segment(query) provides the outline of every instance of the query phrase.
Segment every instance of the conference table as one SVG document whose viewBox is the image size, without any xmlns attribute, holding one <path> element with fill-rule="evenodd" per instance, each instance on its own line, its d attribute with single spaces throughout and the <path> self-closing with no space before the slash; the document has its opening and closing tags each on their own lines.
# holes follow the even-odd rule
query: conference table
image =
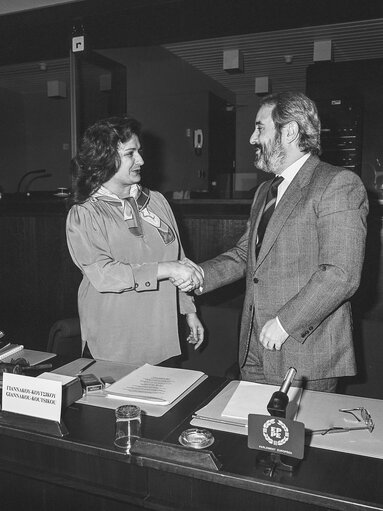
<svg viewBox="0 0 383 511">
<path fill-rule="evenodd" d="M 208 403 L 230 383 L 222 378 L 208 377 L 161 417 L 143 416 L 142 439 L 147 448 L 143 453 L 128 455 L 118 450 L 113 444 L 115 423 L 114 410 L 75 402 L 63 412 L 62 419 L 69 433 L 62 437 L 25 429 L 22 425 L 0 425 L 0 509 L 13 510 L 19 509 L 50 511 L 75 509 L 86 510 L 197 510 L 241 511 L 250 509 L 287 511 L 316 510 L 366 510 L 383 509 L 383 459 L 310 447 L 306 447 L 304 457 L 292 472 L 275 470 L 272 474 L 257 462 L 257 451 L 247 448 L 247 436 L 218 430 L 211 430 L 216 441 L 204 452 L 181 446 L 179 442 L 180 433 L 189 428 L 193 413 Z"/>
</svg>

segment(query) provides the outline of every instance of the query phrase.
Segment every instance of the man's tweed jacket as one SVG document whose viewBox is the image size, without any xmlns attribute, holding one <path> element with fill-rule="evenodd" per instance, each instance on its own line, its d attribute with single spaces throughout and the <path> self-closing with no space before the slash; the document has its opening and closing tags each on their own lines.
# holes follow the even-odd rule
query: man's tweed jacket
<svg viewBox="0 0 383 511">
<path fill-rule="evenodd" d="M 356 371 L 352 334 L 352 319 L 349 299 L 358 289 L 364 256 L 368 205 L 366 191 L 359 177 L 351 171 L 322 162 L 315 156 L 310 156 L 298 172 L 278 204 L 268 225 L 258 258 L 255 255 L 255 245 L 258 225 L 270 181 L 260 184 L 255 195 L 245 233 L 233 248 L 211 260 L 201 264 L 205 274 L 203 293 L 230 283 L 246 275 L 246 291 L 242 316 L 239 350 L 239 365 L 244 366 L 250 342 L 258 342 L 260 331 L 267 321 L 277 316 L 289 336 L 280 351 L 263 350 L 264 371 L 266 379 L 282 378 L 291 365 L 297 369 L 296 379 L 316 379 L 354 375 Z"/>
</svg>

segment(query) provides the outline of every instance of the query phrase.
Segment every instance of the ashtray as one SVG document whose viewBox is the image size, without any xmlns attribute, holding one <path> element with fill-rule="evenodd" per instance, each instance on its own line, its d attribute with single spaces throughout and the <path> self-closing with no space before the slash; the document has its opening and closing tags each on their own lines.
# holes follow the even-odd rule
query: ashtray
<svg viewBox="0 0 383 511">
<path fill-rule="evenodd" d="M 214 438 L 211 432 L 205 429 L 192 428 L 182 432 L 179 438 L 179 442 L 184 446 L 189 447 L 196 449 L 202 449 L 210 446 L 214 443 Z"/>
<path fill-rule="evenodd" d="M 54 196 L 62 198 L 66 198 L 70 197 L 70 194 L 65 192 L 57 192 L 59 193 L 55 193 Z"/>
</svg>

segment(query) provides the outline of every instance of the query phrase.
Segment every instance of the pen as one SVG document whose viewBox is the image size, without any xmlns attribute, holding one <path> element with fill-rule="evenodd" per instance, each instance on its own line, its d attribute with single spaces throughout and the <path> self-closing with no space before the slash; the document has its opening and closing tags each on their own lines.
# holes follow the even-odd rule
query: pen
<svg viewBox="0 0 383 511">
<path fill-rule="evenodd" d="M 95 363 L 96 363 L 96 361 L 94 358 L 93 360 L 81 368 L 76 375 L 77 376 L 81 374 L 87 369 Z"/>
</svg>

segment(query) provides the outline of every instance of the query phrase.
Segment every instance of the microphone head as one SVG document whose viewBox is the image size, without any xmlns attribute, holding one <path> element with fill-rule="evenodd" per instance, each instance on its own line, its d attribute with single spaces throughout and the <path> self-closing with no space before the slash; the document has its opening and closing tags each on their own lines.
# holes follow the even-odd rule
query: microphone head
<svg viewBox="0 0 383 511">
<path fill-rule="evenodd" d="M 294 367 L 290 367 L 287 372 L 280 388 L 281 393 L 282 392 L 287 393 L 293 381 L 297 371 L 296 370 Z"/>
</svg>

